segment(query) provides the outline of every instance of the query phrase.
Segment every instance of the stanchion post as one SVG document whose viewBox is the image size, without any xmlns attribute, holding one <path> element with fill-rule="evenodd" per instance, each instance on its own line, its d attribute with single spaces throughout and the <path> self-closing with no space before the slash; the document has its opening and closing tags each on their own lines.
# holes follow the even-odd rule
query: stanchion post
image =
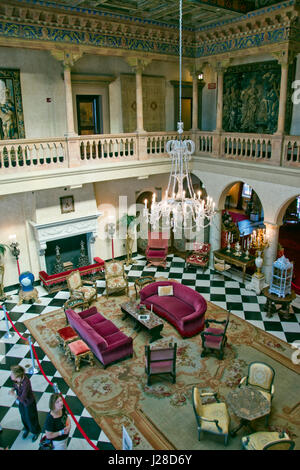
<svg viewBox="0 0 300 470">
<path fill-rule="evenodd" d="M 6 328 L 7 332 L 4 334 L 3 338 L 7 339 L 15 337 L 14 336 L 14 332 L 10 332 L 9 329 L 8 321 L 7 317 L 7 313 L 5 305 L 3 303 L 2 308 L 4 313 L 6 324 Z"/>
<path fill-rule="evenodd" d="M 28 338 L 30 349 L 30 353 L 32 362 L 32 366 L 28 371 L 29 373 L 33 375 L 38 373 L 39 371 L 35 366 L 34 357 L 32 347 L 32 342 L 30 334 Z"/>
</svg>

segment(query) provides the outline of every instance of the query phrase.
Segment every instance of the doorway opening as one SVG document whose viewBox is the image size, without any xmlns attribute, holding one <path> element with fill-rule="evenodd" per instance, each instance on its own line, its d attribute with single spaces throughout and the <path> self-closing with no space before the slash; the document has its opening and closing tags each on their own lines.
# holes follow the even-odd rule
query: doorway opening
<svg viewBox="0 0 300 470">
<path fill-rule="evenodd" d="M 78 135 L 90 135 L 99 134 L 103 133 L 102 102 L 102 95 L 76 95 L 77 112 L 78 130 Z"/>
</svg>

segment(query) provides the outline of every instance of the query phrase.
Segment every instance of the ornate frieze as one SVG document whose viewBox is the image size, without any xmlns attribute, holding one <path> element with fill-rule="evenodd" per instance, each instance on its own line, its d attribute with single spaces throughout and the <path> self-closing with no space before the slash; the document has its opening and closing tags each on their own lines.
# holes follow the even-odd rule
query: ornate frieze
<svg viewBox="0 0 300 470">
<path fill-rule="evenodd" d="M 132 18 L 115 18 L 111 15 L 103 16 L 90 13 L 80 13 L 75 9 L 70 9 L 63 12 L 57 9 L 51 10 L 46 3 L 42 8 L 39 3 L 35 6 L 25 6 L 15 7 L 11 5 L 2 5 L 0 9 L 0 38 L 12 38 L 22 40 L 22 48 L 25 41 L 38 41 L 48 49 L 56 44 L 72 45 L 82 47 L 95 47 L 95 53 L 103 54 L 103 49 L 118 51 L 122 54 L 126 51 L 131 51 L 156 55 L 178 56 L 178 32 L 176 27 L 168 25 L 159 25 L 154 22 L 144 21 L 134 22 Z M 300 33 L 298 13 L 294 0 L 290 0 L 279 5 L 272 6 L 246 14 L 236 19 L 216 23 L 207 27 L 203 27 L 196 31 L 190 30 L 183 30 L 183 56 L 187 58 L 199 58 L 276 44 L 291 40 L 296 44 Z"/>
</svg>

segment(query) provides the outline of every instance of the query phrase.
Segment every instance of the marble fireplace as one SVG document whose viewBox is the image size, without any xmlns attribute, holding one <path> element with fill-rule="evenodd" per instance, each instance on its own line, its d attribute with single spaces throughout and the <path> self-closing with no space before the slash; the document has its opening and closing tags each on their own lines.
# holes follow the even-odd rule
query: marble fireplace
<svg viewBox="0 0 300 470">
<path fill-rule="evenodd" d="M 82 216 L 72 219 L 61 220 L 44 223 L 37 223 L 30 220 L 30 225 L 32 226 L 39 254 L 40 268 L 41 271 L 47 271 L 47 266 L 45 254 L 47 248 L 47 244 L 53 241 L 57 241 L 80 235 L 86 234 L 86 249 L 87 255 L 91 264 L 95 255 L 94 252 L 94 247 L 95 241 L 98 235 L 98 219 L 101 214 L 100 212 L 90 215 Z"/>
</svg>

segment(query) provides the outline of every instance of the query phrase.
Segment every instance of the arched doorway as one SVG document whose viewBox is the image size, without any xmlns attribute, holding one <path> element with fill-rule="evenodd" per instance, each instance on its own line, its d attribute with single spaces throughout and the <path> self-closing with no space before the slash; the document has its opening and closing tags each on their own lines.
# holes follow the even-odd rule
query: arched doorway
<svg viewBox="0 0 300 470">
<path fill-rule="evenodd" d="M 284 256 L 294 263 L 292 288 L 298 294 L 300 294 L 300 195 L 289 202 L 282 219 L 282 224 L 279 229 L 279 236 L 278 241 L 279 243 L 277 256 L 286 255 Z"/>
<path fill-rule="evenodd" d="M 225 248 L 228 234 L 231 234 L 233 243 L 237 241 L 241 238 L 248 237 L 252 232 L 256 228 L 264 227 L 264 211 L 259 197 L 250 185 L 241 181 L 239 181 L 231 185 L 227 192 L 225 199 L 225 207 L 222 213 L 222 224 L 221 247 Z"/>
</svg>

